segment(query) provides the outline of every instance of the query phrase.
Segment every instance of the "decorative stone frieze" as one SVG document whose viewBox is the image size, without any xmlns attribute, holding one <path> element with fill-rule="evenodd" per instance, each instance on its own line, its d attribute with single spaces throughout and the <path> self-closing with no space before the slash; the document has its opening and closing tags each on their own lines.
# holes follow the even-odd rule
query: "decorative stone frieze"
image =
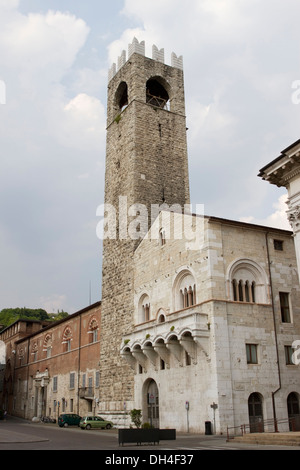
<svg viewBox="0 0 300 470">
<path fill-rule="evenodd" d="M 210 334 L 207 315 L 199 312 L 196 305 L 184 311 L 179 311 L 174 314 L 164 323 L 151 322 L 151 325 L 143 325 L 135 327 L 132 333 L 124 337 L 121 346 L 121 355 L 127 362 L 136 371 L 137 364 L 141 365 L 146 371 L 151 367 L 158 370 L 158 358 L 162 359 L 168 369 L 174 363 L 181 367 L 183 366 L 183 355 L 185 351 L 191 358 L 195 365 L 197 362 L 197 349 L 204 352 L 207 357 L 209 353 L 208 348 L 208 341 Z"/>
</svg>

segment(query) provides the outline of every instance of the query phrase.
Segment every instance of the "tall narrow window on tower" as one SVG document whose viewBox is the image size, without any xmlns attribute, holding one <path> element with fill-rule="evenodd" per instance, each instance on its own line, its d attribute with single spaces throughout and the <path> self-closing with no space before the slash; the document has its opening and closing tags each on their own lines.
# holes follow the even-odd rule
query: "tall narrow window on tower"
<svg viewBox="0 0 300 470">
<path fill-rule="evenodd" d="M 117 90 L 115 97 L 115 101 L 116 111 L 123 111 L 128 105 L 128 88 L 126 83 L 125 82 L 121 82 Z"/>
<path fill-rule="evenodd" d="M 170 110 L 170 100 L 169 95 L 162 83 L 162 78 L 161 80 L 159 76 L 155 78 L 152 78 L 147 81 L 146 88 L 146 103 L 159 108 L 167 110 Z"/>
</svg>

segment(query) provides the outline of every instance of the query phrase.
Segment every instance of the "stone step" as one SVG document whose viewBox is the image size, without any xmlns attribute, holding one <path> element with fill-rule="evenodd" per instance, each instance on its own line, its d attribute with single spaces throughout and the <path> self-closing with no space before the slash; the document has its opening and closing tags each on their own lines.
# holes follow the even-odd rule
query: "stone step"
<svg viewBox="0 0 300 470">
<path fill-rule="evenodd" d="M 234 442 L 238 442 L 248 444 L 273 445 L 298 446 L 300 446 L 300 433 L 298 432 L 292 433 L 294 432 L 289 432 L 285 433 L 259 433 L 245 434 L 244 436 L 240 436 L 234 437 Z"/>
</svg>

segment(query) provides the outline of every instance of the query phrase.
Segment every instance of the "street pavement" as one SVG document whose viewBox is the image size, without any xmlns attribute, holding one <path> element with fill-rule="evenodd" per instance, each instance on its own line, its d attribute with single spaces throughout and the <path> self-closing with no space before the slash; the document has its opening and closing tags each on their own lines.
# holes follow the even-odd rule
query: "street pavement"
<svg viewBox="0 0 300 470">
<path fill-rule="evenodd" d="M 210 436 L 182 433 L 177 433 L 177 440 L 169 441 L 161 441 L 159 445 L 145 445 L 139 446 L 126 444 L 124 447 L 119 447 L 118 440 L 118 431 L 114 429 L 108 431 L 104 430 L 99 430 L 85 431 L 77 427 L 61 428 L 56 424 L 34 423 L 16 418 L 8 417 L 7 421 L 0 421 L 0 451 L 6 450 L 98 450 L 121 453 L 134 453 L 138 451 L 165 452 L 187 453 L 205 450 L 212 451 L 260 450 L 300 450 L 300 448 L 295 446 L 284 446 L 264 445 L 236 443 L 234 441 L 226 442 L 226 436 Z"/>
</svg>

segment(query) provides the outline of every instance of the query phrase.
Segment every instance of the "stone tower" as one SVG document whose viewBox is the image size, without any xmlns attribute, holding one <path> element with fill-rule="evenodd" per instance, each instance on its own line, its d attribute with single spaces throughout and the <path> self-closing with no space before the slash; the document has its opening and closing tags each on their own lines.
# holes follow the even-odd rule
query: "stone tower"
<svg viewBox="0 0 300 470">
<path fill-rule="evenodd" d="M 172 54 L 172 67 L 164 64 L 164 51 L 153 46 L 153 59 L 145 58 L 145 44 L 134 39 L 129 46 L 128 61 L 124 50 L 118 61 L 118 67 L 114 64 L 109 73 L 107 112 L 107 135 L 105 193 L 105 207 L 113 208 L 116 224 L 110 223 L 114 230 L 105 232 L 103 243 L 102 310 L 102 327 L 100 367 L 101 381 L 101 411 L 118 413 L 133 406 L 133 371 L 125 364 L 120 355 L 122 336 L 130 331 L 133 325 L 133 254 L 140 240 L 130 236 L 128 229 L 134 214 L 128 209 L 135 204 L 147 208 L 150 223 L 151 205 L 178 204 L 183 208 L 184 204 L 189 204 L 189 189 L 184 86 L 182 58 Z"/>
</svg>

